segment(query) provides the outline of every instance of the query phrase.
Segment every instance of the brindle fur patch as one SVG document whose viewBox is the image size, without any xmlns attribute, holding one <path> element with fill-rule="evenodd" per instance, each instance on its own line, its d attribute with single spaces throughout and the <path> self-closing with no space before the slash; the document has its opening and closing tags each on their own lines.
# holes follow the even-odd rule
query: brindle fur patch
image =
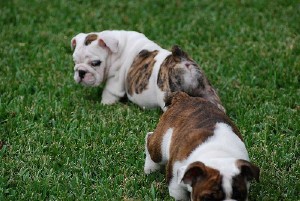
<svg viewBox="0 0 300 201">
<path fill-rule="evenodd" d="M 132 66 L 131 66 L 127 75 L 127 90 L 130 95 L 133 95 L 134 93 L 139 94 L 143 92 L 147 87 L 152 73 L 153 67 L 156 61 L 154 58 L 158 54 L 157 50 L 151 52 L 147 50 L 142 50 L 137 56 L 133 62 Z"/>
<path fill-rule="evenodd" d="M 225 111 L 219 98 L 216 92 L 211 85 L 206 77 L 204 73 L 196 63 L 183 51 L 177 46 L 172 47 L 172 54 L 168 56 L 165 60 L 161 65 L 158 77 L 157 83 L 159 88 L 163 91 L 168 93 L 171 92 L 181 91 L 185 92 L 191 96 L 196 97 L 201 97 L 206 99 L 217 105 L 221 110 Z M 185 80 L 190 78 L 192 80 L 192 84 Z"/>
<path fill-rule="evenodd" d="M 97 40 L 98 36 L 95 34 L 90 34 L 86 36 L 84 43 L 86 46 L 90 44 L 95 40 Z"/>
<path fill-rule="evenodd" d="M 161 150 L 161 144 L 164 135 L 169 128 L 173 128 L 173 132 L 170 147 L 170 158 L 167 164 L 167 181 L 169 182 L 172 177 L 173 164 L 177 161 L 181 161 L 187 158 L 195 148 L 207 140 L 213 133 L 217 122 L 222 122 L 231 126 L 234 133 L 236 133 L 241 140 L 242 138 L 237 128 L 226 114 L 209 101 L 199 97 L 191 97 L 182 92 L 177 92 L 174 96 L 171 104 L 166 112 L 162 115 L 156 128 L 153 134 L 149 137 L 147 146 L 152 160 L 157 163 L 162 161 Z"/>
</svg>

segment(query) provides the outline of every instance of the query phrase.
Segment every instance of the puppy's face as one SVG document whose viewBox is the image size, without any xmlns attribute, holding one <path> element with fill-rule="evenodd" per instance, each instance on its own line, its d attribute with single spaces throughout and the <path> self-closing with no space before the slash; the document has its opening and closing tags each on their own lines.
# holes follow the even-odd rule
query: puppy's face
<svg viewBox="0 0 300 201">
<path fill-rule="evenodd" d="M 225 168 L 221 171 L 207 166 L 200 162 L 195 162 L 189 165 L 182 178 L 182 182 L 189 185 L 192 189 L 191 196 L 191 201 L 218 201 L 227 200 L 246 201 L 248 196 L 248 192 L 249 186 L 248 182 L 254 178 L 257 180 L 259 179 L 259 169 L 247 161 L 243 160 L 237 160 L 234 165 L 229 168 Z"/>
<path fill-rule="evenodd" d="M 76 82 L 86 86 L 98 86 L 105 81 L 108 72 L 108 68 L 107 59 L 109 54 L 111 54 L 111 50 L 106 44 L 104 40 L 100 38 L 99 34 L 93 33 L 88 34 L 80 33 L 71 40 L 71 45 L 74 50 L 73 56 L 73 60 L 75 65 L 74 70 L 74 79 Z"/>
</svg>

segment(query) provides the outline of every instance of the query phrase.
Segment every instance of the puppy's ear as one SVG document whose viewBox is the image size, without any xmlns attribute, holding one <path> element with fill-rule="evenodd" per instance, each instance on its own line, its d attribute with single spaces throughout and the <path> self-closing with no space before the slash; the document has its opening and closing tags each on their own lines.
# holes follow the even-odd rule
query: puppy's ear
<svg viewBox="0 0 300 201">
<path fill-rule="evenodd" d="M 108 48 L 111 52 L 116 53 L 118 52 L 119 46 L 119 41 L 115 38 L 107 33 L 100 35 L 100 39 L 98 39 L 98 43 L 100 47 L 104 48 Z"/>
<path fill-rule="evenodd" d="M 256 166 L 245 160 L 239 159 L 236 163 L 237 167 L 241 170 L 241 174 L 248 180 L 246 181 L 250 181 L 254 179 L 258 182 L 259 182 L 259 179 L 260 169 Z"/>
<path fill-rule="evenodd" d="M 205 164 L 201 162 L 197 161 L 197 162 L 192 163 L 187 167 L 181 180 L 184 184 L 189 184 L 187 185 L 193 186 L 193 184 L 200 180 L 204 179 L 206 176 L 207 175 L 206 168 Z"/>
<path fill-rule="evenodd" d="M 73 39 L 72 37 L 71 44 L 71 48 L 72 52 L 76 47 L 76 42 L 77 44 L 75 36 Z"/>
<path fill-rule="evenodd" d="M 171 53 L 172 51 L 172 56 L 177 57 L 183 58 L 181 57 L 185 58 L 189 58 L 188 57 L 187 53 L 182 50 L 178 45 L 174 45 L 172 48 Z"/>
<path fill-rule="evenodd" d="M 71 39 L 71 49 L 73 50 L 77 47 L 79 47 L 83 45 L 84 43 L 84 41 L 87 36 L 87 34 L 85 33 L 80 33 L 78 34 Z"/>
</svg>

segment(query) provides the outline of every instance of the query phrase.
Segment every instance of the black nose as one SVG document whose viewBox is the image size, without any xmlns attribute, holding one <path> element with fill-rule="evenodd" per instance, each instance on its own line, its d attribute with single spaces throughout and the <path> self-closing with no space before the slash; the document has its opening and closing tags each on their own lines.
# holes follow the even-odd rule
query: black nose
<svg viewBox="0 0 300 201">
<path fill-rule="evenodd" d="M 77 72 L 79 73 L 79 77 L 82 79 L 83 79 L 86 73 L 86 71 L 80 70 Z"/>
</svg>

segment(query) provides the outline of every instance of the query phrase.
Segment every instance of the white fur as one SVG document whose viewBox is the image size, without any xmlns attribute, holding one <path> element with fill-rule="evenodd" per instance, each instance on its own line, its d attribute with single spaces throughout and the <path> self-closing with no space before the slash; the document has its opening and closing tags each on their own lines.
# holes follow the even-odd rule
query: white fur
<svg viewBox="0 0 300 201">
<path fill-rule="evenodd" d="M 156 163 L 152 160 L 147 147 L 147 140 L 148 136 L 153 134 L 153 132 L 151 132 L 147 133 L 146 138 L 146 144 L 145 148 L 146 152 L 146 157 L 144 167 L 144 171 L 147 175 L 148 174 L 155 171 L 160 169 L 162 165 L 164 165 L 166 164 L 168 159 L 169 159 L 169 153 L 171 140 L 173 132 L 173 128 L 169 128 L 166 132 L 163 138 L 161 146 L 162 155 L 162 159 L 161 163 Z"/>
<path fill-rule="evenodd" d="M 75 63 L 74 72 L 74 80 L 78 83 L 89 86 L 97 86 L 102 83 L 106 82 L 102 95 L 102 100 L 100 101 L 104 104 L 112 104 L 118 101 L 122 97 L 124 96 L 127 90 L 125 86 L 127 74 L 135 58 L 141 50 L 146 50 L 150 51 L 159 50 L 159 51 L 155 58 L 156 60 L 152 75 L 149 82 L 148 89 L 139 94 L 134 94 L 131 96 L 127 94 L 129 99 L 143 108 L 150 108 L 159 106 L 163 109 L 165 104 L 163 99 L 165 94 L 157 87 L 157 77 L 160 65 L 171 52 L 163 49 L 158 45 L 140 33 L 132 31 L 103 31 L 95 34 L 106 43 L 107 47 L 101 47 L 97 39 L 87 46 L 84 45 L 84 40 L 88 34 L 80 33 L 71 40 L 76 40 L 76 46 L 73 57 Z M 99 67 L 91 67 L 90 62 L 94 60 L 101 60 L 102 62 Z M 87 72 L 87 76 L 82 79 L 79 76 L 79 70 L 83 70 Z"/>
<path fill-rule="evenodd" d="M 173 128 L 169 128 L 166 132 L 166 133 L 163 138 L 161 146 L 162 154 L 162 162 L 160 163 L 165 164 L 166 164 L 170 157 L 170 150 L 169 152 L 170 148 L 171 140 L 173 132 Z"/>
<path fill-rule="evenodd" d="M 186 91 L 187 91 L 192 88 L 196 88 L 198 83 L 197 79 L 197 75 L 198 73 L 196 69 L 199 69 L 197 68 L 191 67 L 195 65 L 189 61 L 185 61 L 182 65 L 186 65 L 190 67 L 185 68 L 184 79 L 184 83 L 183 81 L 184 85 L 183 86 Z"/>
<path fill-rule="evenodd" d="M 214 135 L 209 138 L 204 143 L 199 145 L 191 154 L 186 160 L 182 161 L 178 161 L 174 163 L 173 170 L 173 177 L 169 185 L 169 194 L 177 200 L 187 200 L 185 190 L 191 191 L 192 190 L 191 186 L 182 183 L 181 181 L 185 171 L 188 165 L 194 162 L 199 161 L 203 162 L 207 166 L 211 167 L 220 171 L 223 176 L 223 187 L 225 191 L 227 199 L 231 196 L 232 191 L 231 182 L 231 178 L 236 175 L 240 173 L 240 170 L 236 167 L 235 163 L 237 159 L 249 160 L 247 151 L 243 142 L 237 136 L 232 130 L 230 126 L 224 123 L 217 123 L 215 128 Z"/>
</svg>

